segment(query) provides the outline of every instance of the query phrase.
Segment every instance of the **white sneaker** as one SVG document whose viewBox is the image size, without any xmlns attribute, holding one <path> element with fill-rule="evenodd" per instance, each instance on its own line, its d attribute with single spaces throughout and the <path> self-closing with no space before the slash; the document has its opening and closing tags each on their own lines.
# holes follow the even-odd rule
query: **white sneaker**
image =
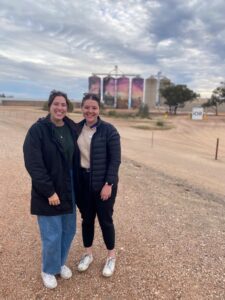
<svg viewBox="0 0 225 300">
<path fill-rule="evenodd" d="M 61 268 L 60 275 L 63 279 L 68 279 L 72 277 L 72 271 L 69 269 L 71 268 L 69 268 L 65 265 L 64 264 Z"/>
<path fill-rule="evenodd" d="M 78 265 L 78 271 L 82 272 L 87 270 L 92 262 L 93 260 L 93 256 L 88 254 L 85 254 L 81 259 Z"/>
<path fill-rule="evenodd" d="M 107 258 L 105 265 L 103 269 L 103 273 L 102 271 L 103 276 L 108 277 L 112 276 L 114 272 L 115 268 L 116 258 L 112 257 L 108 257 L 110 258 Z"/>
<path fill-rule="evenodd" d="M 46 287 L 50 289 L 53 289 L 57 287 L 57 281 L 55 276 L 53 275 L 42 272 L 41 271 L 41 276 L 44 284 L 45 286 Z"/>
</svg>

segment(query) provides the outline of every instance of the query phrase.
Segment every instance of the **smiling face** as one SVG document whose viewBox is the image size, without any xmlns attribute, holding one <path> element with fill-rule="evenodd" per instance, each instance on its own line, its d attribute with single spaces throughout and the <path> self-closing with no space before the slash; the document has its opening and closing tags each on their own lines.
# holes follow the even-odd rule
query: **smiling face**
<svg viewBox="0 0 225 300">
<path fill-rule="evenodd" d="M 82 112 L 88 126 L 90 126 L 94 125 L 97 121 L 99 114 L 100 110 L 99 109 L 99 105 L 97 101 L 90 99 L 86 99 L 83 103 L 82 108 Z"/>
<path fill-rule="evenodd" d="M 67 104 L 66 99 L 62 96 L 56 96 L 53 101 L 49 108 L 50 116 L 51 120 L 55 125 L 59 126 L 64 124 L 63 119 L 66 115 L 67 111 Z"/>
</svg>

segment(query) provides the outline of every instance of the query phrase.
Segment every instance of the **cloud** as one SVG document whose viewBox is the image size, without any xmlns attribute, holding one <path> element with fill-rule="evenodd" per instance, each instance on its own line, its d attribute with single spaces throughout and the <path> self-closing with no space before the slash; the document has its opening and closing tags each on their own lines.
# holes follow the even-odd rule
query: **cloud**
<svg viewBox="0 0 225 300">
<path fill-rule="evenodd" d="M 113 0 L 89 0 L 83 1 L 61 0 L 37 1 L 21 0 L 20 2 L 0 0 L 1 9 L 0 14 L 1 39 L 0 58 L 0 91 L 6 94 L 23 95 L 36 98 L 47 97 L 51 88 L 60 88 L 68 92 L 72 98 L 80 99 L 82 95 L 87 89 L 87 78 L 93 73 L 109 73 L 117 64 L 124 73 L 137 73 L 145 78 L 160 71 L 174 82 L 186 84 L 197 92 L 201 92 L 202 96 L 210 95 L 213 90 L 225 76 L 225 23 L 223 14 L 225 10 L 225 3 L 221 0 L 206 2 L 198 0 L 190 0 L 185 3 L 178 0 L 129 0 L 125 1 Z"/>
</svg>

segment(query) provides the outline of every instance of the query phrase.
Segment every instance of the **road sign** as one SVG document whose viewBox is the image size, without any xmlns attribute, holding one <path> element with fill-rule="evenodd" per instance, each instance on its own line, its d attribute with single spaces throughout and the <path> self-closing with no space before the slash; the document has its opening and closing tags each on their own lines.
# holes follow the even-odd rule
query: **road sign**
<svg viewBox="0 0 225 300">
<path fill-rule="evenodd" d="M 192 120 L 201 120 L 203 119 L 204 111 L 203 107 L 193 107 L 192 110 Z"/>
</svg>

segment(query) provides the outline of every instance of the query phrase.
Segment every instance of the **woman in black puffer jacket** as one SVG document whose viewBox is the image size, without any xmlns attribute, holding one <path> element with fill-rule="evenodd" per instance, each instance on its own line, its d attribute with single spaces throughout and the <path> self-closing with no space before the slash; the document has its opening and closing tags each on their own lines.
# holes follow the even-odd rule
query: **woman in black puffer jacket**
<svg viewBox="0 0 225 300">
<path fill-rule="evenodd" d="M 117 192 L 119 166 L 121 162 L 121 156 L 120 137 L 118 132 L 114 126 L 100 119 L 99 115 L 100 105 L 100 99 L 94 94 L 86 94 L 82 101 L 82 109 L 84 120 L 78 124 L 79 130 L 78 146 L 80 150 L 80 185 L 79 183 L 80 196 L 77 205 L 81 213 L 82 221 L 82 232 L 83 242 L 85 249 L 85 253 L 81 259 L 78 266 L 78 271 L 86 271 L 93 260 L 92 247 L 94 236 L 94 226 L 96 214 L 102 231 L 104 241 L 108 252 L 107 259 L 103 271 L 103 275 L 108 277 L 113 274 L 115 267 L 115 232 L 112 215 L 113 215 L 113 208 Z"/>
<path fill-rule="evenodd" d="M 69 249 L 76 231 L 75 194 L 74 186 L 76 186 L 78 176 L 76 176 L 78 167 L 78 148 L 76 143 L 77 137 L 74 122 L 66 116 L 69 103 L 66 93 L 58 91 L 52 91 L 48 99 L 49 115 L 39 120 L 31 126 L 26 136 L 23 147 L 25 164 L 27 170 L 31 177 L 32 182 L 31 201 L 31 213 L 37 216 L 38 223 L 40 231 L 42 244 L 42 270 L 41 275 L 45 286 L 52 289 L 57 286 L 56 274 L 60 274 L 64 279 L 68 279 L 72 276 L 72 272 L 65 264 L 68 254 Z"/>
</svg>

